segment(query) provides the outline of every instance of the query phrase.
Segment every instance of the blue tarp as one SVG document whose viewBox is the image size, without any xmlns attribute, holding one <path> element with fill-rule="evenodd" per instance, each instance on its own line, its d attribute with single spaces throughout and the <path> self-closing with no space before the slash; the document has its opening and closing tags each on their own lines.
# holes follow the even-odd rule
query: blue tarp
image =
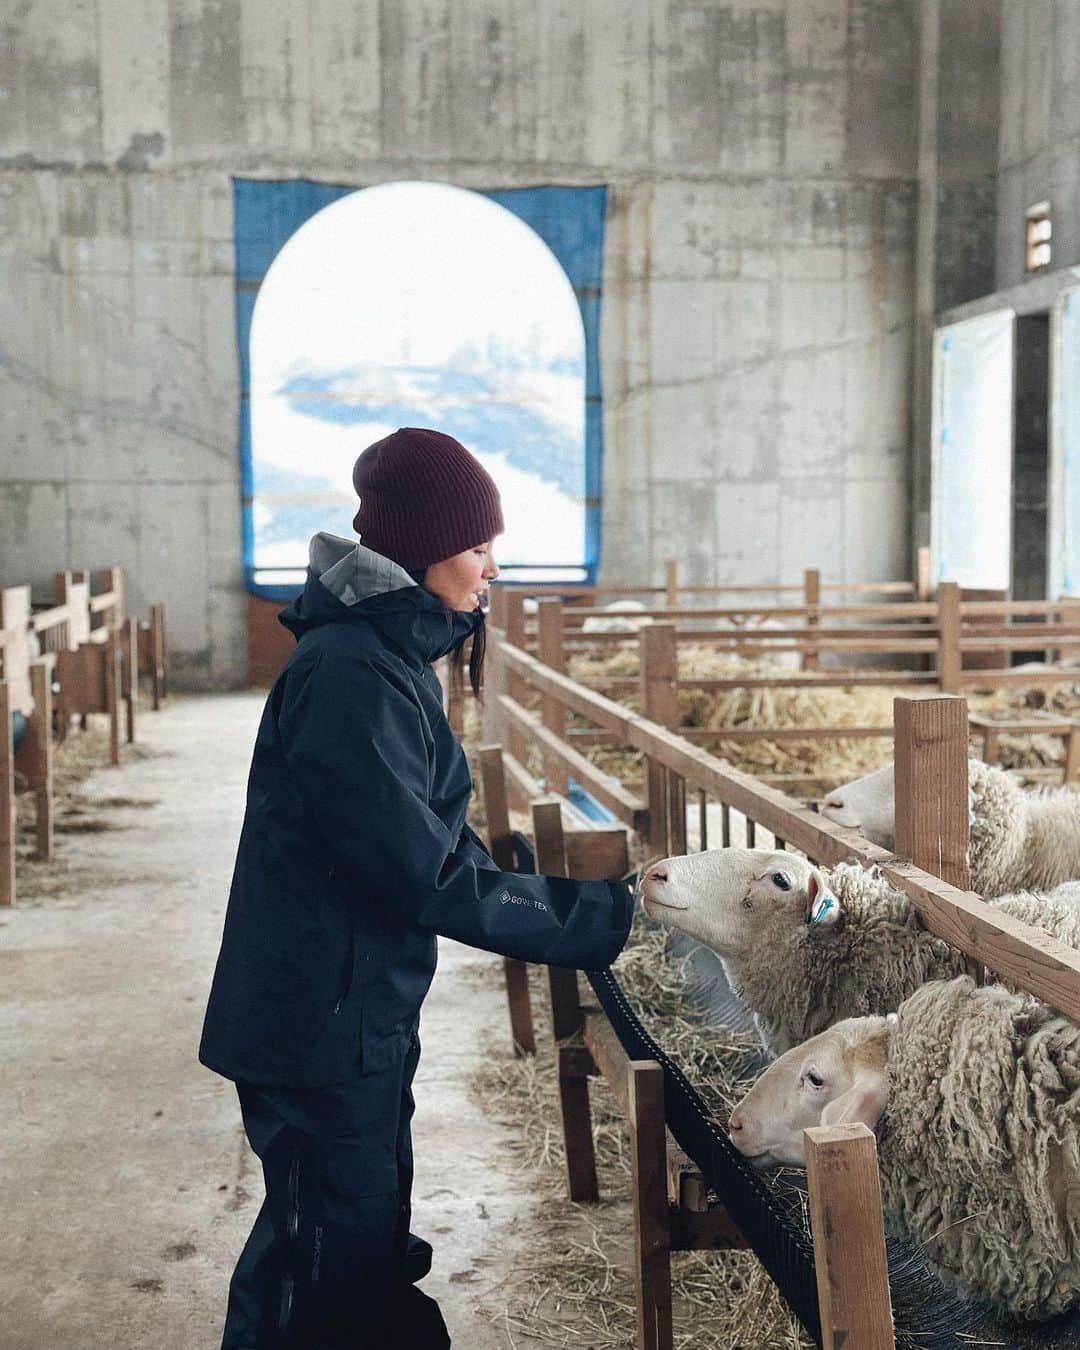
<svg viewBox="0 0 1080 1350">
<path fill-rule="evenodd" d="M 594 582 L 600 554 L 600 499 L 602 476 L 602 396 L 599 355 L 603 241 L 606 206 L 606 187 L 541 187 L 481 192 L 520 218 L 543 239 L 568 274 L 581 310 L 585 335 L 586 377 L 585 464 L 586 493 L 585 566 L 588 583 Z M 238 435 L 243 508 L 243 560 L 248 590 L 270 599 L 290 599 L 300 588 L 256 586 L 254 575 L 253 481 L 250 415 L 250 329 L 256 294 L 275 257 L 291 236 L 318 211 L 359 188 L 299 180 L 233 179 L 237 337 L 241 388 Z"/>
</svg>

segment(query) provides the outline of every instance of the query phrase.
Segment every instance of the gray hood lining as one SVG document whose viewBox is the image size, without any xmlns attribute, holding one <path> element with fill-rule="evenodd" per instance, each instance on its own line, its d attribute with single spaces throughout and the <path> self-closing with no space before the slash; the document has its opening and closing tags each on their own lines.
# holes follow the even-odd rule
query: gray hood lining
<svg viewBox="0 0 1080 1350">
<path fill-rule="evenodd" d="M 312 537 L 309 548 L 309 566 L 324 587 L 346 606 L 351 606 L 373 596 L 414 586 L 416 582 L 400 565 L 359 543 L 321 532 Z"/>
</svg>

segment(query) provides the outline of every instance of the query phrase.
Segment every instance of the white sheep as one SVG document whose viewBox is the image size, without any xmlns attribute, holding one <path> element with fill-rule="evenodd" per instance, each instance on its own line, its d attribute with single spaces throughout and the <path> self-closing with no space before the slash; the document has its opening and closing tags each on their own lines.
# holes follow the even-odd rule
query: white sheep
<svg viewBox="0 0 1080 1350">
<path fill-rule="evenodd" d="M 1080 795 L 1065 787 L 1025 791 L 1002 768 L 973 759 L 969 761 L 970 863 L 972 889 L 989 898 L 1024 889 L 1047 889 L 1080 877 Z M 820 813 L 837 823 L 861 830 L 866 838 L 890 850 L 894 848 L 895 819 L 894 798 L 894 765 L 890 765 L 826 794 Z"/>
<path fill-rule="evenodd" d="M 805 1127 L 861 1121 L 876 1131 L 885 1210 L 942 1276 L 971 1296 L 1028 1319 L 1044 1319 L 1080 1306 L 1080 1028 L 1033 998 L 961 977 L 922 986 L 890 1016 L 847 1019 L 790 1051 L 767 1068 L 728 1119 L 731 1142 L 756 1166 L 803 1165 Z"/>
<path fill-rule="evenodd" d="M 644 613 L 646 606 L 641 602 L 629 600 L 611 602 L 603 607 L 607 614 L 616 615 L 635 615 L 642 616 L 633 618 L 594 616 L 587 616 L 582 623 L 582 633 L 608 633 L 619 632 L 636 633 L 643 627 L 652 623 L 652 618 Z"/>
<path fill-rule="evenodd" d="M 719 849 L 664 860 L 648 869 L 642 881 L 642 905 L 648 915 L 693 937 L 720 956 L 730 987 L 751 1010 L 764 1047 L 779 1054 L 843 1018 L 892 1011 L 926 980 L 950 978 L 964 971 L 962 956 L 922 926 L 908 897 L 892 886 L 879 871 L 845 862 L 827 874 L 796 854 L 763 850 Z M 1080 881 L 1045 894 L 1020 893 L 996 900 L 995 905 L 1020 921 L 1045 930 L 1064 943 L 1080 950 Z"/>
</svg>

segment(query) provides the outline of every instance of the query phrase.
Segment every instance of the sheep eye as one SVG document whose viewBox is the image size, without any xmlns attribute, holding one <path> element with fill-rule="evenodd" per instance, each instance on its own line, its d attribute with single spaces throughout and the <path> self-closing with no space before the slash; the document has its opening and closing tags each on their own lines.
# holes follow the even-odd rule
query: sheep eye
<svg viewBox="0 0 1080 1350">
<path fill-rule="evenodd" d="M 810 1085 L 816 1089 L 821 1088 L 824 1084 L 824 1080 L 815 1072 L 807 1070 L 805 1076 Z"/>
<path fill-rule="evenodd" d="M 786 892 L 791 890 L 792 883 L 789 877 L 785 874 L 781 872 L 773 873 L 772 880 L 773 884 L 780 890 Z"/>
</svg>

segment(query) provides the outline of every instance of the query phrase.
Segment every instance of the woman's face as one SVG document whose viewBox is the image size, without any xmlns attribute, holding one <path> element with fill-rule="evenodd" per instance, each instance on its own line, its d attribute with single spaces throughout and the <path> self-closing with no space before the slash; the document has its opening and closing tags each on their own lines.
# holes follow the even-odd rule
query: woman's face
<svg viewBox="0 0 1080 1350">
<path fill-rule="evenodd" d="M 424 575 L 423 586 L 452 610 L 472 612 L 482 603 L 487 594 L 489 583 L 500 575 L 492 553 L 492 543 L 488 541 L 429 566 Z"/>
</svg>

